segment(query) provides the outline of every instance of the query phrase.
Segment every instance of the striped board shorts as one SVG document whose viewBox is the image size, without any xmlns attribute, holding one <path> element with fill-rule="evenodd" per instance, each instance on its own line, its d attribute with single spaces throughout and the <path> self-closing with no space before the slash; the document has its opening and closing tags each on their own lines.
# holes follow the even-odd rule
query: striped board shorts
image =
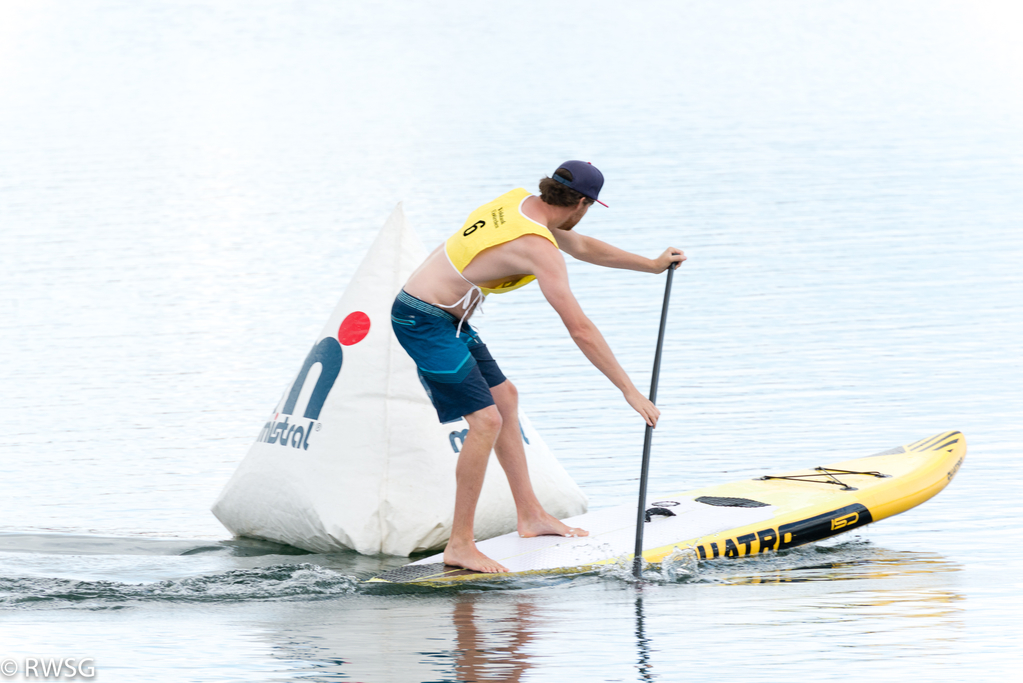
<svg viewBox="0 0 1023 683">
<path fill-rule="evenodd" d="M 456 422 L 464 416 L 495 404 L 490 389 L 507 380 L 476 331 L 468 323 L 463 323 L 461 331 L 456 334 L 460 320 L 446 311 L 412 296 L 402 290 L 395 299 L 391 314 L 392 327 L 401 345 L 416 363 L 420 379 L 442 423 Z"/>
</svg>

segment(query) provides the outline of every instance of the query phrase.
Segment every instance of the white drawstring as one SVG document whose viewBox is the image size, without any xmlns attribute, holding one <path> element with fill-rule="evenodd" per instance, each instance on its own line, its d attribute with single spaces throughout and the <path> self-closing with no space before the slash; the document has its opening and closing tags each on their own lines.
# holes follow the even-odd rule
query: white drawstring
<svg viewBox="0 0 1023 683">
<path fill-rule="evenodd" d="M 464 306 L 464 311 L 456 330 L 456 339 L 460 336 L 462 326 L 473 310 L 481 305 L 485 297 L 480 287 L 466 278 L 457 268 L 451 260 L 450 256 L 445 248 L 445 254 L 455 271 L 464 280 L 468 283 L 471 287 L 462 298 L 451 305 L 435 304 L 437 307 L 451 309 L 460 306 Z M 474 299 L 473 294 L 479 295 Z"/>
<path fill-rule="evenodd" d="M 483 302 L 485 296 L 477 285 L 470 283 L 472 286 L 461 299 L 451 305 L 434 304 L 441 308 L 455 308 L 461 305 L 465 307 L 463 314 L 456 330 L 456 338 L 459 337 L 462 326 L 473 310 Z M 478 294 L 479 297 L 473 298 L 473 294 Z"/>
</svg>

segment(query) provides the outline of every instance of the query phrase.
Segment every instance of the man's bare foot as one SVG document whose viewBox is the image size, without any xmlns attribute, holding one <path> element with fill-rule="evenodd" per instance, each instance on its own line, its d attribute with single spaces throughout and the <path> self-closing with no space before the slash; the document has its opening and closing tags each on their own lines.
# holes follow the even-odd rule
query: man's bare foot
<svg viewBox="0 0 1023 683">
<path fill-rule="evenodd" d="M 546 535 L 553 535 L 569 537 L 584 537 L 589 535 L 588 531 L 578 528 L 569 527 L 545 511 L 541 511 L 541 513 L 527 520 L 520 518 L 517 527 L 520 537 L 532 537 Z"/>
<path fill-rule="evenodd" d="M 473 543 L 463 545 L 449 542 L 444 551 L 444 563 L 450 565 L 484 573 L 503 573 L 509 571 L 504 566 L 481 553 Z"/>
</svg>

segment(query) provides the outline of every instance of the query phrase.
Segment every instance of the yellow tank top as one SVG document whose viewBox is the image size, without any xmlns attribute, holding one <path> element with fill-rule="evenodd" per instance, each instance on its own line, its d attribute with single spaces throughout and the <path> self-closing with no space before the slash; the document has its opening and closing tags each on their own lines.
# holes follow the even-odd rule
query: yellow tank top
<svg viewBox="0 0 1023 683">
<path fill-rule="evenodd" d="M 530 193 L 522 188 L 517 188 L 480 207 L 471 213 L 462 227 L 446 241 L 445 249 L 450 261 L 461 274 L 475 256 L 485 249 L 502 244 L 522 236 L 532 234 L 546 238 L 557 248 L 557 243 L 549 230 L 543 225 L 524 216 L 521 211 L 521 205 Z M 521 287 L 536 279 L 534 275 L 525 275 L 500 284 L 494 288 L 481 288 L 484 294 L 507 292 Z"/>
</svg>

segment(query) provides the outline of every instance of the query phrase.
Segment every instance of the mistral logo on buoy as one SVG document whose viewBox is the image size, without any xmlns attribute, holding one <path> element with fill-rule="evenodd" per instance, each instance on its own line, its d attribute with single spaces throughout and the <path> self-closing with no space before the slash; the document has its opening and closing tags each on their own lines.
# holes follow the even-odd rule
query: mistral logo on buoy
<svg viewBox="0 0 1023 683">
<path fill-rule="evenodd" d="M 368 335 L 371 323 L 369 317 L 364 312 L 356 311 L 345 317 L 338 330 L 337 337 L 324 337 L 311 349 L 292 385 L 281 411 L 263 426 L 256 441 L 308 450 L 311 432 L 320 430 L 319 416 L 323 406 L 334 385 L 343 364 L 342 346 L 349 346 L 359 343 Z M 317 362 L 322 367 L 306 406 L 302 417 L 309 422 L 301 425 L 299 420 L 291 422 L 299 399 L 311 369 Z M 277 419 L 283 415 L 284 421 Z"/>
</svg>

